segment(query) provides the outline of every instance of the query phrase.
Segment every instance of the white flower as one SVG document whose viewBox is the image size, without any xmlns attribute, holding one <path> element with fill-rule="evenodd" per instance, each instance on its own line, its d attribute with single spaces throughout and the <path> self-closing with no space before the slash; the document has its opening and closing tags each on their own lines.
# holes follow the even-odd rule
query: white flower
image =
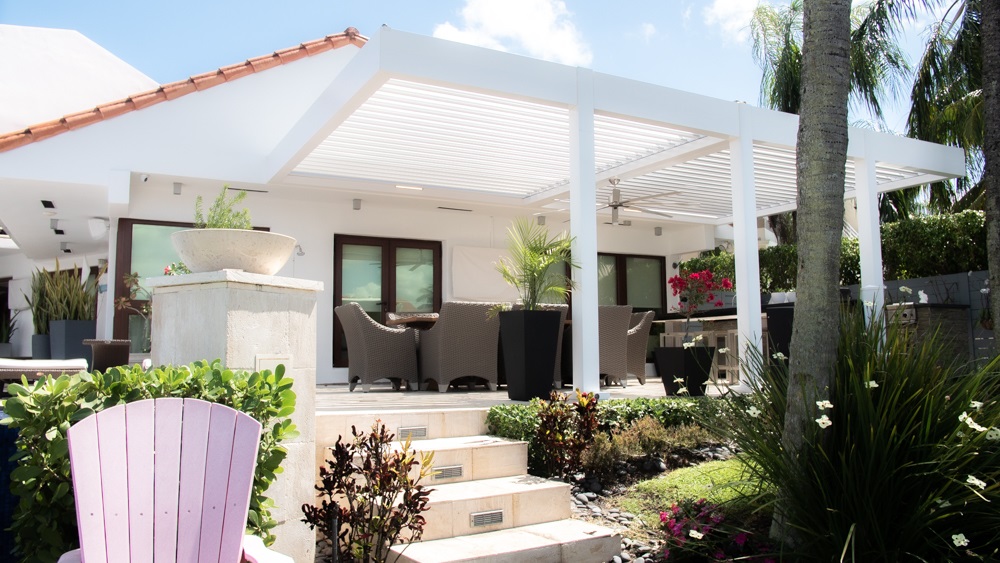
<svg viewBox="0 0 1000 563">
<path fill-rule="evenodd" d="M 686 342 L 682 344 L 683 349 L 687 349 L 691 348 L 695 346 L 695 342 Z"/>
<path fill-rule="evenodd" d="M 879 387 L 878 383 L 873 380 L 871 380 L 866 382 L 866 387 L 870 389 Z"/>
<path fill-rule="evenodd" d="M 704 336 L 699 334 L 700 335 L 696 335 L 693 339 L 693 342 L 698 342 L 702 340 L 703 340 Z"/>
<path fill-rule="evenodd" d="M 782 361 L 786 359 L 786 356 L 781 352 L 777 352 L 773 354 L 772 353 L 772 358 L 777 360 Z"/>
<path fill-rule="evenodd" d="M 899 288 L 899 292 L 902 293 L 908 294 L 909 295 L 913 293 L 912 289 L 906 286 L 900 286 Z"/>
<path fill-rule="evenodd" d="M 967 479 L 967 483 L 977 486 L 981 489 L 985 489 L 987 485 L 985 482 L 979 479 L 972 475 L 969 475 Z"/>
<path fill-rule="evenodd" d="M 702 539 L 705 535 L 693 529 L 689 531 L 689 536 L 695 539 Z M 964 540 L 964 535 L 963 538 Z"/>
<path fill-rule="evenodd" d="M 688 390 L 687 388 L 682 386 L 683 387 L 679 387 L 676 393 L 677 395 L 681 395 L 688 394 Z"/>
<path fill-rule="evenodd" d="M 936 499 L 936 501 L 935 501 L 939 506 L 939 508 L 946 508 L 950 506 L 951 506 L 951 504 L 948 500 L 942 499 Z"/>
<path fill-rule="evenodd" d="M 674 383 L 683 384 L 685 380 L 684 379 L 683 377 L 675 377 L 673 381 Z"/>
<path fill-rule="evenodd" d="M 955 546 L 960 547 L 964 547 L 969 545 L 969 540 L 963 535 L 965 534 L 956 534 L 952 535 L 952 540 Z"/>
<path fill-rule="evenodd" d="M 986 434 L 986 438 L 991 441 L 1000 440 L 1000 429 L 994 428 L 996 427 L 991 427 Z"/>
<path fill-rule="evenodd" d="M 760 410 L 756 407 L 755 406 L 751 406 L 746 410 L 747 414 L 753 418 L 757 418 L 758 417 L 762 414 Z"/>
<path fill-rule="evenodd" d="M 974 430 L 981 432 L 988 430 L 982 426 L 977 423 L 964 411 L 959 417 L 959 421 L 964 423 Z"/>
<path fill-rule="evenodd" d="M 729 348 L 727 347 L 722 347 L 724 348 L 721 348 L 717 351 L 721 354 L 728 354 L 729 352 Z"/>
<path fill-rule="evenodd" d="M 970 404 L 970 408 L 972 408 L 978 410 L 983 406 L 983 402 L 979 401 L 971 401 Z"/>
<path fill-rule="evenodd" d="M 864 301 L 863 303 L 866 307 L 870 308 L 874 307 L 874 302 L 872 301 Z"/>
<path fill-rule="evenodd" d="M 823 400 L 825 401 L 816 401 L 816 403 L 817 407 L 821 410 L 831 409 L 833 408 L 833 404 L 829 401 L 827 400 Z"/>
<path fill-rule="evenodd" d="M 827 415 L 822 415 L 821 417 L 815 420 L 820 427 L 824 429 L 832 425 L 832 422 Z"/>
<path fill-rule="evenodd" d="M 919 290 L 921 291 L 918 291 L 919 303 L 923 304 L 927 304 L 928 302 L 928 296 L 923 290 Z"/>
<path fill-rule="evenodd" d="M 983 288 L 981 289 L 980 290 L 981 294 L 986 295 L 988 295 L 990 292 L 989 288 Z"/>
</svg>

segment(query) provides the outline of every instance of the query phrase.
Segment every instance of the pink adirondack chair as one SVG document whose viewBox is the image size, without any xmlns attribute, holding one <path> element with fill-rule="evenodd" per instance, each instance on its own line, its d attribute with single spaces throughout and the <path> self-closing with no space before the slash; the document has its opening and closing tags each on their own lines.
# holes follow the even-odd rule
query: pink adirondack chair
<svg viewBox="0 0 1000 563">
<path fill-rule="evenodd" d="M 195 399 L 162 398 L 115 406 L 76 423 L 67 434 L 81 548 L 64 554 L 58 563 L 86 562 L 229 563 L 293 563 L 291 558 L 266 549 L 258 537 L 244 536 L 261 429 L 257 420 L 226 406 Z"/>
</svg>

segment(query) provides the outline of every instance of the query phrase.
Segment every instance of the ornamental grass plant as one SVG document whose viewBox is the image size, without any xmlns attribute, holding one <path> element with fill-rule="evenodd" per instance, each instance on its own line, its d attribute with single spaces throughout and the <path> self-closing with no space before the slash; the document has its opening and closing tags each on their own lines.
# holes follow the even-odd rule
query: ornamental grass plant
<svg viewBox="0 0 1000 563">
<path fill-rule="evenodd" d="M 783 493 L 782 515 L 797 539 L 796 545 L 783 547 L 786 556 L 803 561 L 958 561 L 995 560 L 1000 553 L 1000 405 L 996 360 L 980 371 L 943 356 L 936 336 L 917 343 L 905 331 L 877 315 L 869 322 L 860 308 L 843 311 L 835 383 L 827 399 L 808 406 L 816 423 L 809 427 L 801 460 L 792 460 L 781 444 L 789 378 L 784 362 L 772 362 L 758 353 L 742 367 L 753 394 L 726 396 L 727 415 L 716 419 L 721 431 L 738 445 L 743 462 L 762 489 L 779 488 Z"/>
</svg>

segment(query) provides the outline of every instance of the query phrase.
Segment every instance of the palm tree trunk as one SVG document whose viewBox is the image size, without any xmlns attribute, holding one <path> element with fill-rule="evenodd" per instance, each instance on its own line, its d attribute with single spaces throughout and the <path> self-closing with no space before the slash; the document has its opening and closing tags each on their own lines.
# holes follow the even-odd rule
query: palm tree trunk
<svg viewBox="0 0 1000 563">
<path fill-rule="evenodd" d="M 985 187 L 987 215 L 987 235 L 990 290 L 995 293 L 991 295 L 991 312 L 994 320 L 1000 320 L 1000 247 L 1000 3 L 991 0 L 982 1 L 981 35 L 982 39 L 982 79 L 983 85 L 985 130 L 983 151 L 985 159 L 984 171 L 982 181 Z M 1000 338 L 994 339 L 996 353 L 1000 355 Z"/>
<path fill-rule="evenodd" d="M 839 321 L 838 279 L 844 206 L 843 202 L 848 131 L 847 111 L 850 86 L 850 0 L 806 0 L 804 4 L 802 85 L 801 106 L 797 143 L 798 225 L 798 257 L 797 300 L 790 351 L 790 376 L 783 442 L 789 463 L 796 463 L 804 445 L 804 431 L 816 414 L 815 401 L 826 397 L 833 380 Z M 800 543 L 793 529 L 785 524 L 786 504 L 779 498 L 771 535 L 793 547 Z"/>
</svg>

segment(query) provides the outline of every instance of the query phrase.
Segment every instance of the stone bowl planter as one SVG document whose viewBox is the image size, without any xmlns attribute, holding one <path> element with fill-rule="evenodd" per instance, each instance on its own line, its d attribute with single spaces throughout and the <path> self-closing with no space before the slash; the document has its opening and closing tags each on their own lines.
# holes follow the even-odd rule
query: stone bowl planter
<svg viewBox="0 0 1000 563">
<path fill-rule="evenodd" d="M 258 274 L 273 275 L 284 266 L 295 247 L 296 239 L 289 236 L 266 231 L 231 229 L 189 229 L 176 232 L 171 235 L 172 242 L 181 259 L 192 273 L 215 271 L 226 269 L 235 269 Z"/>
</svg>

